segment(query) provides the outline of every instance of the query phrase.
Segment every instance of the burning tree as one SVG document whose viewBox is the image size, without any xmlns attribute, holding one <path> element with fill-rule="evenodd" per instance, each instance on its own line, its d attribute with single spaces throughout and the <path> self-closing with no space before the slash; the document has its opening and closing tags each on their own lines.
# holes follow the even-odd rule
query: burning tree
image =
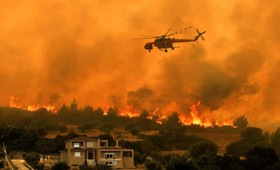
<svg viewBox="0 0 280 170">
<path fill-rule="evenodd" d="M 246 129 L 248 125 L 248 121 L 246 117 L 244 116 L 246 115 L 241 115 L 243 116 L 240 116 L 234 120 L 233 125 L 239 129 L 241 131 L 245 130 Z"/>
</svg>

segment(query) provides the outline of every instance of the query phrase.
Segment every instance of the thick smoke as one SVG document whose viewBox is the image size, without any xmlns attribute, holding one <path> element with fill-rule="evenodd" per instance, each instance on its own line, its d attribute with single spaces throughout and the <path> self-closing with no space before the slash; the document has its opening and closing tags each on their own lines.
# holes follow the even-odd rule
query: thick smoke
<svg viewBox="0 0 280 170">
<path fill-rule="evenodd" d="M 81 107 L 88 105 L 105 107 L 112 106 L 123 107 L 130 104 L 137 109 L 158 110 L 168 113 L 175 111 L 185 114 L 189 114 L 189 107 L 197 101 L 201 101 L 200 114 L 206 117 L 223 120 L 232 119 L 244 114 L 247 116 L 251 125 L 259 126 L 271 130 L 275 129 L 279 123 L 280 119 L 277 115 L 278 111 L 280 91 L 278 87 L 280 83 L 279 71 L 279 41 L 280 37 L 279 28 L 280 4 L 273 1 L 265 2 L 259 0 L 253 1 L 240 1 L 222 2 L 218 0 L 165 1 L 164 3 L 157 1 L 96 1 L 86 0 L 69 2 L 65 0 L 60 1 L 28 2 L 21 0 L 1 1 L 0 52 L 1 56 L 0 71 L 1 82 L 0 87 L 1 96 L 0 105 L 8 105 L 9 96 L 17 96 L 26 103 L 46 103 L 50 102 L 58 106 L 71 103 L 74 98 Z M 190 26 L 194 27 L 177 38 L 192 38 L 196 36 L 195 27 L 202 31 L 207 30 L 205 42 L 177 44 L 181 47 L 167 53 L 161 52 L 156 49 L 149 53 L 142 49 L 146 41 L 132 41 L 140 35 L 162 35 L 170 28 L 174 31 Z"/>
</svg>

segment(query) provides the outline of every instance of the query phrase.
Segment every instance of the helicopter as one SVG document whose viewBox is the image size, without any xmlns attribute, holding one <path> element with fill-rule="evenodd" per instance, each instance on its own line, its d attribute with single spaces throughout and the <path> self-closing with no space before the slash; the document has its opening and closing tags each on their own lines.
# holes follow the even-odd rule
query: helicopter
<svg viewBox="0 0 280 170">
<path fill-rule="evenodd" d="M 173 49 L 178 48 L 180 47 L 174 47 L 173 45 L 174 43 L 191 42 L 197 41 L 200 37 L 203 40 L 205 40 L 203 36 L 202 35 L 207 32 L 206 31 L 202 32 L 199 32 L 197 28 L 196 31 L 199 34 L 192 39 L 180 39 L 170 38 L 168 37 L 180 34 L 185 33 L 187 29 L 192 28 L 190 27 L 189 27 L 169 34 L 171 28 L 164 34 L 161 36 L 140 36 L 143 38 L 136 38 L 139 39 L 156 39 L 152 42 L 149 42 L 145 44 L 144 48 L 150 52 L 153 50 L 153 47 L 157 47 L 159 50 L 163 51 L 168 52 L 168 48 L 169 49 L 175 50 Z"/>
</svg>

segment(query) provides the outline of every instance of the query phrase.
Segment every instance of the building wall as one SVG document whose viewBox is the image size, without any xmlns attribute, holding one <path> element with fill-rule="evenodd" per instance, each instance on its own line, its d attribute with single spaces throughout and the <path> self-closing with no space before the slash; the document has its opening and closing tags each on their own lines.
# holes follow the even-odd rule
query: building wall
<svg viewBox="0 0 280 170">
<path fill-rule="evenodd" d="M 70 142 L 66 142 L 68 143 L 65 143 L 65 147 L 66 149 L 70 149 Z"/>
<path fill-rule="evenodd" d="M 134 163 L 134 159 L 131 157 L 124 157 L 123 160 L 123 168 L 135 168 Z"/>
<path fill-rule="evenodd" d="M 85 161 L 85 151 L 71 151 L 67 153 L 69 154 L 69 159 L 67 163 L 70 165 L 83 165 Z M 80 157 L 75 156 L 75 152 L 80 152 Z"/>
<path fill-rule="evenodd" d="M 122 159 L 99 159 L 98 162 L 100 164 L 106 164 L 111 166 L 115 169 L 119 168 L 123 168 L 123 164 Z M 115 162 L 114 164 L 110 164 L 108 163 L 113 163 L 111 162 Z"/>
<path fill-rule="evenodd" d="M 68 161 L 67 157 L 68 159 L 67 154 L 68 153 L 65 149 L 65 151 L 61 151 L 60 154 L 60 161 L 63 162 L 67 163 Z"/>
<path fill-rule="evenodd" d="M 134 151 L 131 149 L 123 149 L 122 152 L 123 150 L 123 155 L 122 153 L 123 159 L 122 157 L 123 163 L 123 168 L 135 168 L 134 163 Z"/>
<path fill-rule="evenodd" d="M 121 149 L 103 149 L 98 151 L 98 163 L 111 165 L 112 167 L 117 168 L 122 168 L 123 166 L 122 158 L 122 154 Z M 115 157 L 113 158 L 107 158 L 106 159 L 105 154 L 115 154 Z"/>
</svg>

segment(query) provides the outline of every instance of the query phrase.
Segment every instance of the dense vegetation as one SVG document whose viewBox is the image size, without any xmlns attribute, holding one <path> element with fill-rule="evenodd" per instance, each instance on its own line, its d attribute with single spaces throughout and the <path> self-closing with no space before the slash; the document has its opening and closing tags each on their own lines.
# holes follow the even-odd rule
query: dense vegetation
<svg viewBox="0 0 280 170">
<path fill-rule="evenodd" d="M 280 153 L 280 128 L 271 134 L 263 132 L 262 129 L 255 127 L 248 127 L 248 119 L 244 116 L 238 117 L 234 122 L 235 127 L 229 126 L 217 127 L 219 126 L 205 127 L 197 125 L 184 126 L 179 120 L 178 114 L 175 112 L 172 114 L 160 124 L 156 123 L 157 117 L 152 118 L 148 118 L 149 113 L 144 110 L 140 116 L 132 118 L 118 116 L 118 112 L 117 108 L 108 108 L 106 117 L 102 108 L 93 109 L 89 106 L 79 110 L 75 101 L 69 107 L 65 105 L 60 108 L 56 114 L 49 112 L 45 109 L 40 109 L 34 112 L 25 111 L 20 109 L 5 107 L 0 108 L 0 120 L 2 121 L 0 125 L 0 142 L 3 142 L 9 151 L 21 151 L 25 152 L 24 157 L 27 162 L 37 169 L 44 169 L 43 164 L 38 164 L 39 158 L 38 153 L 44 155 L 52 153 L 57 153 L 64 148 L 64 141 L 79 135 L 66 128 L 68 124 L 77 125 L 79 130 L 84 133 L 97 128 L 106 134 L 97 137 L 104 139 L 108 139 L 110 144 L 114 145 L 115 139 L 111 134 L 112 130 L 116 128 L 121 128 L 125 129 L 132 134 L 138 137 L 139 140 L 135 142 L 120 139 L 119 143 L 122 147 L 134 149 L 135 153 L 134 157 L 136 164 L 144 164 L 149 169 L 162 169 L 164 166 L 167 170 L 186 169 L 225 169 L 229 170 L 234 169 L 279 169 L 280 164 L 278 160 Z M 218 146 L 214 143 L 204 138 L 192 135 L 188 132 L 221 133 L 240 133 L 241 139 L 227 146 L 225 155 L 217 155 Z M 185 155 L 167 155 L 163 156 L 160 152 L 163 150 L 175 150 L 173 149 L 186 150 Z M 52 139 L 46 138 L 47 132 L 59 131 L 67 135 L 58 135 Z M 62 163 L 52 166 L 53 169 L 63 167 L 67 169 L 68 167 Z M 147 135 L 143 132 L 152 130 L 159 133 Z M 83 165 L 82 169 L 93 169 Z M 240 156 L 244 158 L 240 160 Z"/>
<path fill-rule="evenodd" d="M 110 132 L 114 129 L 119 128 L 124 128 L 133 134 L 138 135 L 140 131 L 155 130 L 161 130 L 165 127 L 169 126 L 172 121 L 178 121 L 178 115 L 175 111 L 169 118 L 170 120 L 166 119 L 161 126 L 158 122 L 157 124 L 158 116 L 149 117 L 150 114 L 145 110 L 143 110 L 139 117 L 135 117 L 131 118 L 118 115 L 118 108 L 110 108 L 106 110 L 107 115 L 104 115 L 104 110 L 100 108 L 93 109 L 90 105 L 83 108 L 79 109 L 77 104 L 74 100 L 70 106 L 64 105 L 55 113 L 48 112 L 44 107 L 38 110 L 33 112 L 20 109 L 16 108 L 4 107 L 0 107 L 0 122 L 9 125 L 22 126 L 36 128 L 42 128 L 49 132 L 54 131 L 67 132 L 68 130 L 66 125 L 72 124 L 78 125 L 78 129 L 82 132 L 86 132 L 98 127 L 101 131 Z M 234 125 L 239 128 L 235 128 L 232 126 L 225 126 L 219 127 L 214 124 L 210 127 L 205 127 L 198 125 L 193 125 L 183 126 L 187 132 L 197 132 L 234 133 L 238 133 L 246 128 L 248 124 L 246 117 L 242 116 L 237 118 Z"/>
</svg>

